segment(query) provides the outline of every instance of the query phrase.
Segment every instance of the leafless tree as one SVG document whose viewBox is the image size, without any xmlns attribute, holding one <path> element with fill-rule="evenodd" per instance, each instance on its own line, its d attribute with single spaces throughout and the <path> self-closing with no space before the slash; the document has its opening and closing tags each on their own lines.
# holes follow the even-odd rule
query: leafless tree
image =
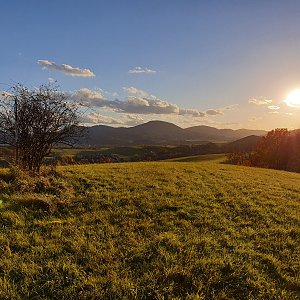
<svg viewBox="0 0 300 300">
<path fill-rule="evenodd" d="M 72 138 L 78 134 L 78 125 L 79 121 L 78 112 L 75 105 L 68 102 L 67 96 L 52 85 L 42 85 L 38 88 L 32 89 L 20 84 L 12 86 L 9 92 L 2 96 L 0 102 L 0 141 L 15 148 L 15 158 L 16 164 L 23 168 L 34 172 L 39 171 L 43 160 L 51 151 L 54 145 L 61 143 L 72 143 Z"/>
</svg>

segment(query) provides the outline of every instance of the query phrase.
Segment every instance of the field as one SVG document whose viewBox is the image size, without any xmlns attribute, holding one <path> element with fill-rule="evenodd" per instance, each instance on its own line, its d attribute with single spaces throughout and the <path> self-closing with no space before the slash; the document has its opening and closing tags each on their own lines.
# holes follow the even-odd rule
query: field
<svg viewBox="0 0 300 300">
<path fill-rule="evenodd" d="M 191 156 L 176 158 L 166 160 L 164 161 L 173 162 L 207 162 L 209 161 L 217 163 L 221 163 L 226 161 L 226 155 L 224 154 L 210 154 L 206 155 L 199 155 Z"/>
<path fill-rule="evenodd" d="M 182 159 L 178 161 L 161 162 L 66 166 L 58 168 L 59 174 L 54 173 L 35 180 L 23 174 L 10 174 L 5 169 L 1 174 L 0 245 L 0 299 L 300 299 L 300 174 L 271 170 L 233 166 L 220 163 L 222 156 L 207 156 Z"/>
</svg>

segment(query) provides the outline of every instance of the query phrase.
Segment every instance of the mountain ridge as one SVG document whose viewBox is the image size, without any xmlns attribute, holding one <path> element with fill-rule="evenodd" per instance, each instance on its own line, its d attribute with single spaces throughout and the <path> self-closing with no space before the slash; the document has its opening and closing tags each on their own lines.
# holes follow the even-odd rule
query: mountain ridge
<svg viewBox="0 0 300 300">
<path fill-rule="evenodd" d="M 231 142 L 252 135 L 261 136 L 265 135 L 268 131 L 261 130 L 239 129 L 235 130 L 231 129 L 217 129 L 217 128 L 204 125 L 194 126 L 186 128 L 182 128 L 172 123 L 163 121 L 151 121 L 131 127 L 113 127 L 105 125 L 97 125 L 90 127 L 86 127 L 86 133 L 85 137 L 79 143 L 94 147 L 107 146 L 121 146 L 156 145 L 169 145 L 206 143 L 211 142 L 215 142 L 219 143 L 224 142 Z"/>
</svg>

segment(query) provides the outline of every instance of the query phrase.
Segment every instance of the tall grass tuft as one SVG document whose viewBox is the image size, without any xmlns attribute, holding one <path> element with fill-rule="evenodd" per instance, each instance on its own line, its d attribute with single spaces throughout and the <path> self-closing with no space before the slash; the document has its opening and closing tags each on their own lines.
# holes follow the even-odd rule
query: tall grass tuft
<svg viewBox="0 0 300 300">
<path fill-rule="evenodd" d="M 0 175 L 0 193 L 5 202 L 9 200 L 16 205 L 20 205 L 37 210 L 47 212 L 53 212 L 62 207 L 67 206 L 74 195 L 74 191 L 72 185 L 68 183 L 62 173 L 58 172 L 56 169 L 49 167 L 45 167 L 37 174 L 25 171 L 17 167 L 9 167 L 11 168 L 1 170 Z"/>
</svg>

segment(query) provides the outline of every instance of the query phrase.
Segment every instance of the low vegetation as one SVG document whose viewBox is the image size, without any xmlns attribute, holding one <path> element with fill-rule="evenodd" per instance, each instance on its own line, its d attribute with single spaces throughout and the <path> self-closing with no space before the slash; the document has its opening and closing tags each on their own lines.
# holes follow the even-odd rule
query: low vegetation
<svg viewBox="0 0 300 300">
<path fill-rule="evenodd" d="M 17 170 L 1 171 L 0 244 L 0 299 L 299 299 L 300 295 L 300 174 L 221 164 L 213 157 L 210 161 L 188 162 L 159 162 L 66 166 L 44 172 L 39 178 L 31 177 Z"/>
</svg>

